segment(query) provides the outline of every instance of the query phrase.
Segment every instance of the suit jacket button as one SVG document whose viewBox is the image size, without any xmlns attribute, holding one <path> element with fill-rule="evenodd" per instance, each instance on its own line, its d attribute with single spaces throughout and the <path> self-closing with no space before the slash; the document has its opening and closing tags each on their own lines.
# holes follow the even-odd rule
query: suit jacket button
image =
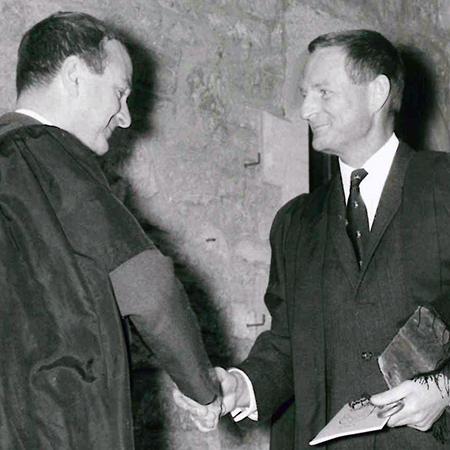
<svg viewBox="0 0 450 450">
<path fill-rule="evenodd" d="M 372 352 L 368 351 L 363 351 L 361 354 L 361 358 L 365 361 L 370 361 L 373 357 L 374 356 Z"/>
</svg>

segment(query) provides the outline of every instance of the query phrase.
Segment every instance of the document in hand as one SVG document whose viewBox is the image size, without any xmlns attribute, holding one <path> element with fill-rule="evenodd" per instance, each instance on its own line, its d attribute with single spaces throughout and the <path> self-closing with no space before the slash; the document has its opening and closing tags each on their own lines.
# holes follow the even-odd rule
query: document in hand
<svg viewBox="0 0 450 450">
<path fill-rule="evenodd" d="M 323 429 L 318 434 L 309 444 L 314 445 L 333 439 L 344 436 L 374 431 L 381 430 L 387 422 L 390 417 L 380 418 L 376 414 L 382 410 L 371 403 L 366 397 L 357 401 L 350 402 L 342 407 L 341 409 Z"/>
<path fill-rule="evenodd" d="M 380 369 L 389 388 L 396 386 L 405 380 L 434 370 L 444 361 L 449 361 L 450 345 L 450 332 L 444 322 L 434 313 L 424 306 L 417 308 L 413 314 L 397 333 L 378 359 Z M 349 403 L 344 406 L 310 443 L 310 445 L 315 445 L 325 441 L 348 435 L 381 430 L 387 422 L 389 418 L 377 418 L 377 412 L 383 411 L 370 403 L 368 399 L 364 398 L 359 401 Z"/>
</svg>

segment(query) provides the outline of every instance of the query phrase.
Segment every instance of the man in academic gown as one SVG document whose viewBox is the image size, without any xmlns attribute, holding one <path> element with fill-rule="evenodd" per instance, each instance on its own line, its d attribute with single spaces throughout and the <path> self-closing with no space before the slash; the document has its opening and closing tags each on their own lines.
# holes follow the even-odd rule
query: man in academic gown
<svg viewBox="0 0 450 450">
<path fill-rule="evenodd" d="M 132 73 L 131 60 L 121 39 L 97 19 L 82 13 L 57 13 L 38 23 L 24 35 L 19 49 L 17 73 L 17 110 L 0 118 L 0 318 L 0 449 L 56 449 L 129 450 L 134 447 L 131 413 L 128 361 L 121 317 L 130 317 L 160 363 L 184 393 L 204 404 L 214 402 L 218 390 L 209 373 L 209 363 L 201 340 L 197 323 L 180 283 L 175 278 L 171 261 L 158 251 L 123 204 L 114 196 L 99 166 L 97 156 L 108 152 L 108 140 L 114 128 L 130 126 L 130 116 L 127 105 Z"/>
<path fill-rule="evenodd" d="M 322 35 L 311 42 L 301 87 L 303 96 L 302 115 L 312 129 L 314 149 L 338 156 L 340 172 L 327 185 L 290 201 L 277 213 L 271 232 L 272 257 L 269 282 L 265 300 L 272 317 L 271 329 L 258 337 L 247 359 L 236 369 L 217 369 L 224 393 L 224 411 L 230 411 L 237 421 L 246 417 L 259 420 L 270 418 L 291 398 L 295 399 L 291 436 L 273 438 L 273 448 L 303 450 L 310 449 L 309 442 L 346 403 L 369 394 L 374 405 L 385 407 L 384 414 L 390 416 L 384 431 L 345 437 L 322 444 L 316 448 L 366 450 L 425 450 L 448 448 L 428 430 L 432 427 L 443 437 L 450 398 L 448 363 L 431 377 L 420 376 L 388 390 L 376 360 L 418 306 L 427 307 L 448 327 L 450 323 L 450 157 L 445 153 L 415 152 L 394 135 L 394 116 L 400 108 L 403 84 L 403 67 L 396 48 L 379 33 L 367 29 Z M 178 400 L 179 404 L 191 410 L 196 421 L 201 421 L 191 403 Z M 208 410 L 197 405 L 199 412 Z"/>
</svg>

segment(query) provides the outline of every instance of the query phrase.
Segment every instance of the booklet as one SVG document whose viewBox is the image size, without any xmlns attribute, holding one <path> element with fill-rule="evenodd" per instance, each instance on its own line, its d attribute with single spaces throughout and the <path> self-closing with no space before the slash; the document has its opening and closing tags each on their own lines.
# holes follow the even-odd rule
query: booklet
<svg viewBox="0 0 450 450">
<path fill-rule="evenodd" d="M 317 435 L 309 444 L 314 445 L 319 444 L 325 441 L 344 436 L 380 430 L 384 427 L 390 417 L 379 418 L 377 414 L 383 409 L 373 405 L 366 397 L 359 400 L 350 402 L 343 406 L 341 409 L 321 431 Z"/>
</svg>

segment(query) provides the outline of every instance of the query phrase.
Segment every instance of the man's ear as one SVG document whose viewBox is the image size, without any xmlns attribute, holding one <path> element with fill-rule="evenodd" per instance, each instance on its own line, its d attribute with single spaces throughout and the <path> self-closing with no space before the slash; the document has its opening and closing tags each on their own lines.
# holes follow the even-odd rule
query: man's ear
<svg viewBox="0 0 450 450">
<path fill-rule="evenodd" d="M 385 75 L 381 74 L 376 77 L 375 79 L 370 82 L 371 105 L 373 112 L 377 112 L 382 109 L 388 100 L 390 92 L 391 87 L 389 78 Z"/>
<path fill-rule="evenodd" d="M 82 60 L 76 55 L 72 55 L 65 59 L 65 60 L 62 64 L 60 71 L 60 75 L 62 84 L 65 90 L 69 95 L 74 97 L 78 96 L 79 92 L 80 85 L 80 81 L 82 77 L 82 72 L 84 68 L 84 64 Z"/>
</svg>

